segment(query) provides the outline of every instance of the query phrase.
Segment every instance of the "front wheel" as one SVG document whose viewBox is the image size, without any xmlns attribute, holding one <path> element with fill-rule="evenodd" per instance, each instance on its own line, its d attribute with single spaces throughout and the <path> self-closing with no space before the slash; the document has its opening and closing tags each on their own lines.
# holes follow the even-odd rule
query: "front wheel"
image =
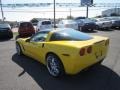
<svg viewBox="0 0 120 90">
<path fill-rule="evenodd" d="M 58 77 L 63 75 L 64 74 L 64 70 L 62 62 L 60 60 L 56 55 L 52 54 L 48 54 L 46 58 L 47 66 L 47 68 L 51 76 L 52 75 L 54 77 Z"/>
</svg>

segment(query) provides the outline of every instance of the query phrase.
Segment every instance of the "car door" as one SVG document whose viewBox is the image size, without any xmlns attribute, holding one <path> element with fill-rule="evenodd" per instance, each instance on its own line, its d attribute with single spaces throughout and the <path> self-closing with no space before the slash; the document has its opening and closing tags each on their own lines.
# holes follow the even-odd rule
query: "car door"
<svg viewBox="0 0 120 90">
<path fill-rule="evenodd" d="M 26 51 L 29 55 L 31 57 L 35 59 L 40 61 L 41 63 L 45 63 L 45 61 L 43 59 L 45 55 L 45 49 L 43 48 L 45 41 L 45 39 L 47 35 L 47 33 L 39 33 L 35 35 L 30 39 L 31 40 L 24 45 Z"/>
</svg>

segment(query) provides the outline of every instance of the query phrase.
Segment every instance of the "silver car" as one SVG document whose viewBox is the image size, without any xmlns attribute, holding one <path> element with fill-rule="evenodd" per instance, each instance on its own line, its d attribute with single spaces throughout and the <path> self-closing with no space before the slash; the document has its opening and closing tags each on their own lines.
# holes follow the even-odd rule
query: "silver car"
<svg viewBox="0 0 120 90">
<path fill-rule="evenodd" d="M 106 19 L 110 20 L 112 23 L 112 28 L 120 28 L 120 17 L 106 17 Z"/>
<path fill-rule="evenodd" d="M 97 18 L 96 21 L 96 23 L 99 29 L 110 29 L 112 25 L 112 22 L 109 20 L 102 18 Z"/>
<path fill-rule="evenodd" d="M 59 22 L 57 26 L 59 28 L 72 28 L 76 30 L 78 30 L 78 26 L 77 22 L 76 22 L 73 20 L 63 20 L 59 21 Z"/>
<path fill-rule="evenodd" d="M 52 22 L 51 20 L 41 20 L 43 21 L 39 21 L 36 28 L 38 30 L 36 31 L 41 31 L 47 29 L 51 29 L 53 27 Z"/>
</svg>

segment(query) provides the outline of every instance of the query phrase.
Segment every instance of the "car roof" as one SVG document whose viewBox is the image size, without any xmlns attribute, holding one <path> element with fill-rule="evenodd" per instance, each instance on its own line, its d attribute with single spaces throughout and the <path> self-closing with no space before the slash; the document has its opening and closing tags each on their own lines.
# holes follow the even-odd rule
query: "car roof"
<svg viewBox="0 0 120 90">
<path fill-rule="evenodd" d="M 51 23 L 51 20 L 41 20 L 38 22 L 50 21 Z"/>
<path fill-rule="evenodd" d="M 75 29 L 69 28 L 52 28 L 50 29 L 46 29 L 42 31 L 38 31 L 41 32 L 53 32 L 51 33 L 56 32 L 57 32 L 70 29 L 73 30 Z"/>
</svg>

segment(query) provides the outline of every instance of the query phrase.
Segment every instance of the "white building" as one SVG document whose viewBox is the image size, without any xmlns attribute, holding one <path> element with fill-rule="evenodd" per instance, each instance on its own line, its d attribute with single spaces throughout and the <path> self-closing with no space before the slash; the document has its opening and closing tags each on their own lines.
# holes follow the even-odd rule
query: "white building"
<svg viewBox="0 0 120 90">
<path fill-rule="evenodd" d="M 120 15 L 120 8 L 111 8 L 113 9 L 109 9 L 102 12 L 102 15 L 105 16 L 111 16 L 111 14 L 115 14 Z"/>
</svg>

